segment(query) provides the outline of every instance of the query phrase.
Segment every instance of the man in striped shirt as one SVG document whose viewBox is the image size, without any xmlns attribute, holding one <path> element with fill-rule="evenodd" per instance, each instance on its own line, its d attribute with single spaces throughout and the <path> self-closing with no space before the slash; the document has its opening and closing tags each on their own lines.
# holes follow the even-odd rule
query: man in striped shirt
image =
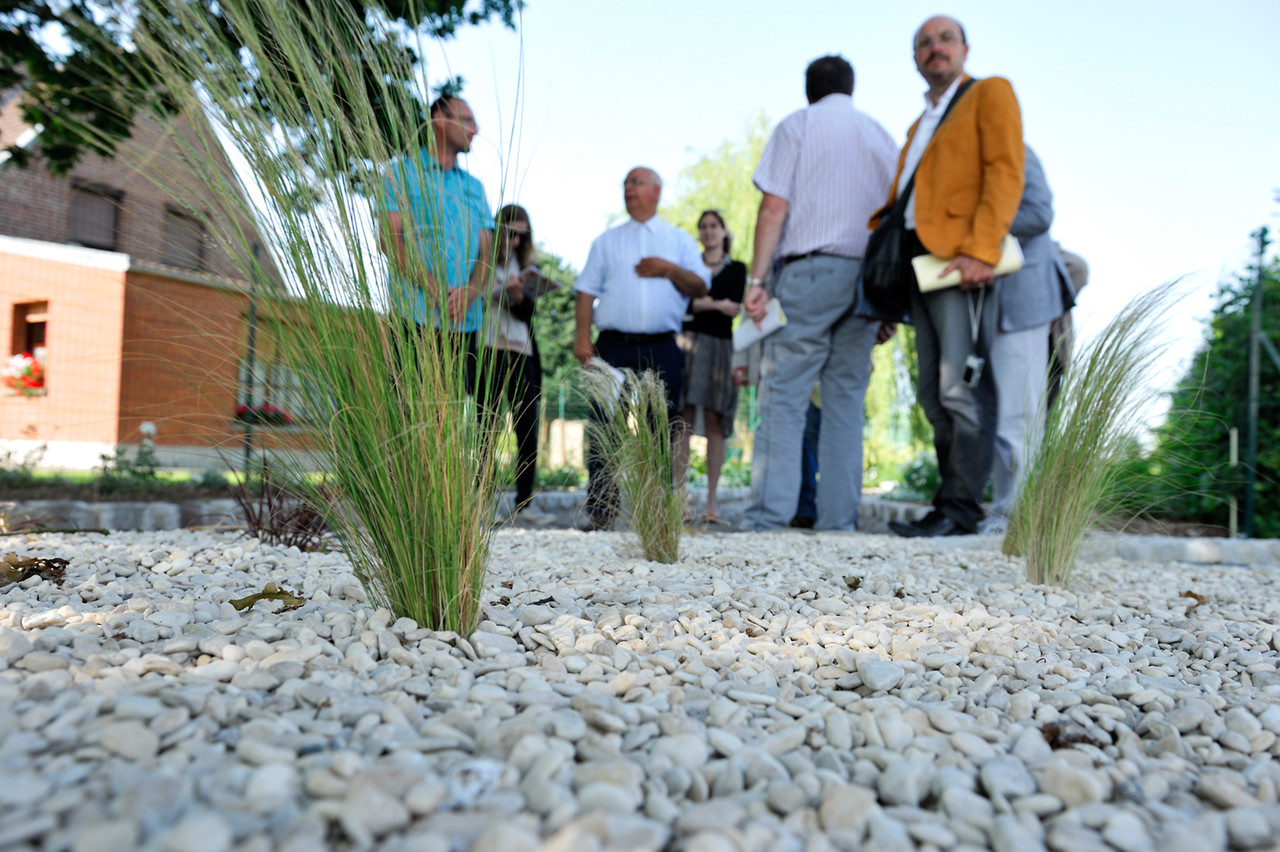
<svg viewBox="0 0 1280 852">
<path fill-rule="evenodd" d="M 821 474 L 818 485 L 816 530 L 855 530 L 862 484 L 863 400 L 869 379 L 871 347 L 892 333 L 891 327 L 853 316 L 856 282 L 868 238 L 865 222 L 887 195 L 894 173 L 898 148 L 883 126 L 852 106 L 854 72 L 841 56 L 825 56 L 812 62 L 806 72 L 807 108 L 785 117 L 772 134 L 753 178 L 762 193 L 755 234 L 754 255 L 743 308 L 751 319 L 761 320 L 770 296 L 779 298 L 787 323 L 764 341 L 759 408 L 761 423 L 755 437 L 752 470 L 752 502 L 743 519 L 744 529 L 785 529 L 796 511 L 801 481 L 801 448 L 807 403 L 814 384 L 819 381 L 824 414 L 818 453 Z M 767 290 L 764 280 L 772 267 Z"/>
</svg>

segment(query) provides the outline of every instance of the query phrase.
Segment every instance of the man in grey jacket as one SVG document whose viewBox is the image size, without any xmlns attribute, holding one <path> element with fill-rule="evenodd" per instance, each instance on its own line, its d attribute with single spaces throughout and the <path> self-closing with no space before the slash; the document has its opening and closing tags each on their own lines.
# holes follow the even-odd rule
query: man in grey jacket
<svg viewBox="0 0 1280 852">
<path fill-rule="evenodd" d="M 1053 220 L 1053 197 L 1038 157 L 1028 145 L 1026 149 L 1024 194 L 1009 233 L 1018 239 L 1025 259 L 1021 270 L 1002 279 L 998 293 L 998 331 L 991 349 L 991 365 L 998 392 L 998 426 L 992 474 L 993 500 L 989 510 L 995 518 L 1007 519 L 1029 453 L 1040 435 L 1048 362 L 1049 325 L 1074 306 L 1074 293 L 1064 260 L 1048 232 Z"/>
</svg>

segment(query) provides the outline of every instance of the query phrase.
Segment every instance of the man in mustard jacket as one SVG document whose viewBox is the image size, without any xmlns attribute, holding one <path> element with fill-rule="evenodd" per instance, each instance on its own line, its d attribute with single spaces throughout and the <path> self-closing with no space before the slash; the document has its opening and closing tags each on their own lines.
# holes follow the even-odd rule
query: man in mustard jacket
<svg viewBox="0 0 1280 852">
<path fill-rule="evenodd" d="M 997 390 L 988 362 L 990 344 L 996 332 L 998 283 L 992 274 L 1023 194 L 1024 156 L 1020 108 L 1009 81 L 998 77 L 972 80 L 963 72 L 969 49 L 963 27 L 955 19 L 941 16 L 928 19 L 915 34 L 913 44 L 916 66 L 928 84 L 924 112 L 909 131 L 888 205 L 871 219 L 873 229 L 916 175 L 905 207 L 906 257 L 928 252 L 951 260 L 943 274 L 959 269 L 962 284 L 921 294 L 911 274 L 911 319 L 915 326 L 919 373 L 918 398 L 933 428 L 941 480 L 931 514 L 916 522 L 891 521 L 892 531 L 906 537 L 972 534 L 985 514 L 980 499 L 992 463 L 997 424 Z"/>
</svg>

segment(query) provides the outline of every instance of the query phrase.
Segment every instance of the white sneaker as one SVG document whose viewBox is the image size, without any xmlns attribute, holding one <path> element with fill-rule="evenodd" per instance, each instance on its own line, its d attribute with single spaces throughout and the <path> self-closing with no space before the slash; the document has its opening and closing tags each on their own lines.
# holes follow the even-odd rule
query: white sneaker
<svg viewBox="0 0 1280 852">
<path fill-rule="evenodd" d="M 981 535 L 987 535 L 994 536 L 1007 534 L 1008 522 L 1006 518 L 996 515 L 990 515 L 979 524 L 977 532 Z"/>
</svg>

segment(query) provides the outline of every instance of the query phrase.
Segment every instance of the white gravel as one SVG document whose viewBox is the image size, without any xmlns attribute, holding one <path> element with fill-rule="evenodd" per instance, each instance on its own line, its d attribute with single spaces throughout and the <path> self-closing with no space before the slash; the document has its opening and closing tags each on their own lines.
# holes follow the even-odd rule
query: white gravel
<svg viewBox="0 0 1280 852">
<path fill-rule="evenodd" d="M 689 535 L 676 566 L 644 562 L 627 535 L 509 530 L 497 535 L 480 629 L 469 638 L 430 630 L 370 608 L 342 556 L 281 550 L 225 534 L 178 531 L 5 538 L 4 550 L 71 560 L 63 586 L 36 579 L 0 592 L 0 848 L 24 850 L 266 850 L 367 849 L 494 852 L 932 850 L 1187 852 L 1275 848 L 1280 831 L 1279 567 L 1100 561 L 1080 565 L 1069 591 L 1027 584 L 1020 562 L 998 554 L 999 539 L 908 541 L 873 535 Z M 265 603 L 239 614 L 227 601 L 259 591 L 269 581 L 300 592 L 309 602 L 293 612 Z"/>
</svg>

